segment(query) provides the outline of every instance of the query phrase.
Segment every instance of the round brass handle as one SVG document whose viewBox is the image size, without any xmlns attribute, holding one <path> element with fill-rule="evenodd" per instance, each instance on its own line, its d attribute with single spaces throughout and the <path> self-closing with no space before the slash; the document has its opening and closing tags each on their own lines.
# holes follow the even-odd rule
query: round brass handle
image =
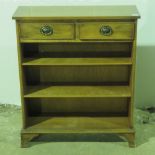
<svg viewBox="0 0 155 155">
<path fill-rule="evenodd" d="M 44 35 L 48 36 L 53 34 L 53 30 L 50 26 L 46 25 L 42 27 L 41 26 L 40 32 Z"/>
<path fill-rule="evenodd" d="M 100 33 L 105 36 L 109 36 L 112 35 L 113 31 L 111 27 L 109 26 L 102 26 L 100 30 Z"/>
</svg>

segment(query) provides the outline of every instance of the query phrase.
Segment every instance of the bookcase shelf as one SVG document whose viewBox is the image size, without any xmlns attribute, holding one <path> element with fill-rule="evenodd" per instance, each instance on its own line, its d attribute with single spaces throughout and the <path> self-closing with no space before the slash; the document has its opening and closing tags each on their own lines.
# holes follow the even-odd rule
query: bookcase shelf
<svg viewBox="0 0 155 155">
<path fill-rule="evenodd" d="M 132 62 L 131 58 L 26 58 L 22 64 L 24 66 L 93 66 L 110 65 L 131 65 L 132 63 Z"/>
<path fill-rule="evenodd" d="M 90 97 L 88 98 L 111 97 L 129 97 L 131 96 L 131 92 L 129 86 L 31 86 L 33 87 L 28 87 L 28 93 L 23 97 L 28 98 L 86 98 Z"/>
<path fill-rule="evenodd" d="M 68 117 L 29 117 L 29 126 L 28 128 L 23 130 L 22 132 L 25 133 L 40 133 L 38 134 L 47 133 L 128 133 L 126 132 L 132 133 L 135 131 L 129 128 L 129 122 L 128 117 L 70 117 L 72 116 Z"/>
</svg>

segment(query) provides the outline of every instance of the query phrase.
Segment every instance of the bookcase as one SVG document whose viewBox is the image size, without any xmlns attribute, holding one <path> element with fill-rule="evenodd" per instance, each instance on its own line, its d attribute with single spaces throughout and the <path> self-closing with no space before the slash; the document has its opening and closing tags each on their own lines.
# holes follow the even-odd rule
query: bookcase
<svg viewBox="0 0 155 155">
<path fill-rule="evenodd" d="M 135 6 L 48 6 L 20 6 L 16 11 L 13 17 L 16 21 L 19 68 L 21 93 L 22 109 L 23 127 L 21 131 L 21 146 L 26 148 L 29 141 L 38 136 L 44 134 L 117 134 L 125 137 L 128 141 L 130 147 L 134 146 L 135 133 L 133 123 L 134 97 L 134 84 L 136 56 L 136 42 L 137 20 L 140 17 Z"/>
</svg>

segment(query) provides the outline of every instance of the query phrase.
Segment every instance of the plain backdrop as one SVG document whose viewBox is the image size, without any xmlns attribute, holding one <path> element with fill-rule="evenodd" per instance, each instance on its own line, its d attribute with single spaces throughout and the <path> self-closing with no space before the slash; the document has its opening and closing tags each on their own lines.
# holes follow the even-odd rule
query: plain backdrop
<svg viewBox="0 0 155 155">
<path fill-rule="evenodd" d="M 138 23 L 137 59 L 136 70 L 135 93 L 135 102 L 136 106 L 141 107 L 153 106 L 155 103 L 155 6 L 155 0 L 0 0 L 0 104 L 13 104 L 20 105 L 19 81 L 18 66 L 17 55 L 16 40 L 15 23 L 12 19 L 12 15 L 16 9 L 20 5 L 53 5 L 136 5 L 141 15 L 141 18 Z"/>
</svg>

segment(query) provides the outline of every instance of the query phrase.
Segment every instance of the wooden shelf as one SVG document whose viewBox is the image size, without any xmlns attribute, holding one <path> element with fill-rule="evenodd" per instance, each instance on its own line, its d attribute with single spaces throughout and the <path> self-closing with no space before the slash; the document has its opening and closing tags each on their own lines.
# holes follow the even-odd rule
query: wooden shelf
<svg viewBox="0 0 155 155">
<path fill-rule="evenodd" d="M 29 127 L 23 130 L 22 132 L 25 133 L 126 133 L 133 132 L 133 130 L 129 128 L 129 122 L 128 117 L 29 117 Z"/>
<path fill-rule="evenodd" d="M 21 65 L 26 66 L 86 66 L 103 65 L 131 65 L 132 63 L 132 62 L 131 58 L 37 58 L 31 59 L 33 58 L 27 58 L 29 59 L 25 59 L 23 64 Z"/>
<path fill-rule="evenodd" d="M 78 39 L 74 40 L 53 40 L 51 39 L 47 40 L 39 39 L 35 40 L 37 39 L 26 39 L 20 38 L 20 43 L 82 43 L 80 42 L 89 43 L 94 43 L 94 40 L 82 40 L 82 41 Z M 130 39 L 123 39 L 125 40 L 119 39 L 115 39 L 111 40 L 104 40 L 104 42 L 110 43 L 108 42 L 117 43 L 130 43 L 134 41 Z M 103 43 L 103 40 L 95 40 L 96 44 L 97 42 L 99 43 Z"/>
<path fill-rule="evenodd" d="M 26 98 L 85 98 L 90 97 L 88 98 L 99 97 L 129 97 L 131 96 L 130 87 L 128 86 L 32 86 L 34 87 L 29 87 L 27 93 L 23 96 Z"/>
</svg>

